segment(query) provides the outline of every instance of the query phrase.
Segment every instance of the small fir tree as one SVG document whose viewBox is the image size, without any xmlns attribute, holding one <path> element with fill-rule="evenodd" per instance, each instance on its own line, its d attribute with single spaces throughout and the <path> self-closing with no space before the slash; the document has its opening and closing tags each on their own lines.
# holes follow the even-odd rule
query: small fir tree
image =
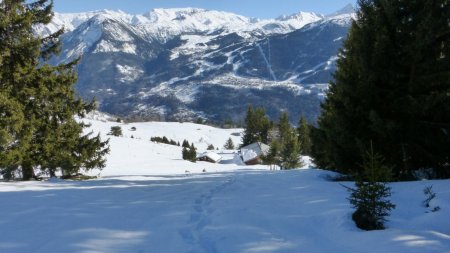
<svg viewBox="0 0 450 253">
<path fill-rule="evenodd" d="M 365 230 L 375 230 L 384 229 L 384 224 L 389 213 L 389 212 L 396 207 L 388 199 L 391 195 L 390 187 L 386 183 L 390 177 L 391 170 L 383 164 L 384 160 L 379 154 L 374 153 L 372 145 L 370 150 L 366 155 L 364 162 L 362 166 L 363 171 L 362 175 L 358 175 L 355 183 L 356 187 L 355 189 L 347 187 L 350 194 L 348 199 L 355 209 L 356 209 L 352 216 L 352 218 L 358 227 Z"/>
<path fill-rule="evenodd" d="M 207 150 L 214 150 L 215 149 L 214 145 L 210 144 L 209 144 L 207 148 Z"/>
<path fill-rule="evenodd" d="M 183 147 L 182 150 L 182 159 L 184 160 L 188 160 L 189 158 L 189 151 L 187 147 Z"/>
<path fill-rule="evenodd" d="M 188 157 L 189 159 L 188 160 L 192 162 L 196 162 L 197 156 L 196 148 L 193 143 L 192 143 L 189 150 L 189 157 Z"/>
<path fill-rule="evenodd" d="M 279 157 L 280 157 L 280 168 L 283 169 L 292 169 L 297 168 L 303 166 L 303 164 L 300 159 L 301 148 L 299 144 L 298 139 L 294 131 L 292 129 L 285 133 L 284 139 L 282 140 L 282 144 Z"/>
<path fill-rule="evenodd" d="M 191 145 L 187 147 L 183 147 L 182 150 L 182 156 L 183 160 L 187 160 L 192 162 L 196 162 L 197 158 L 196 148 L 195 147 L 193 143 Z"/>
<path fill-rule="evenodd" d="M 232 141 L 231 136 L 226 142 L 224 145 L 224 149 L 229 150 L 234 150 L 235 148 L 235 146 L 233 140 Z"/>
<path fill-rule="evenodd" d="M 182 145 L 183 148 L 189 148 L 190 146 L 189 142 L 187 140 L 183 140 Z"/>
<path fill-rule="evenodd" d="M 107 134 L 110 135 L 118 137 L 123 135 L 122 130 L 120 126 L 112 126 L 109 133 Z"/>
</svg>

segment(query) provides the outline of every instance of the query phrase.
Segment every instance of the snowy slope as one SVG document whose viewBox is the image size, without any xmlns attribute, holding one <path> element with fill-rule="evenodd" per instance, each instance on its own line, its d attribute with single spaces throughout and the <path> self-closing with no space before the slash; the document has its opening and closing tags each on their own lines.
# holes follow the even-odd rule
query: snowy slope
<svg viewBox="0 0 450 253">
<path fill-rule="evenodd" d="M 0 183 L 0 202 L 5 203 L 0 210 L 0 251 L 4 253 L 21 253 L 25 252 L 44 253 L 85 253 L 89 252 L 122 253 L 136 252 L 145 253 L 168 253 L 191 252 L 200 253 L 299 252 L 322 253 L 326 252 L 355 253 L 365 252 L 370 253 L 398 252 L 407 253 L 450 253 L 450 222 L 448 215 L 450 196 L 449 181 L 403 183 L 393 184 L 394 195 L 392 199 L 397 205 L 384 231 L 365 232 L 356 228 L 351 220 L 351 208 L 346 199 L 347 193 L 339 183 L 326 181 L 324 176 L 330 173 L 312 169 L 305 170 L 276 172 L 260 171 L 248 171 L 208 174 L 197 176 L 117 176 L 82 182 L 61 181 Z M 421 192 L 424 187 L 431 184 L 438 196 L 432 204 L 442 207 L 440 212 L 429 213 L 420 205 L 424 197 Z"/>
<path fill-rule="evenodd" d="M 208 142 L 218 147 L 231 135 L 236 144 L 240 138 L 231 134 L 242 129 L 225 130 L 187 123 L 148 123 L 119 124 L 124 131 L 124 137 L 111 137 L 111 153 L 108 157 L 108 164 L 98 179 L 86 181 L 66 181 L 55 179 L 38 182 L 0 182 L 0 243 L 0 252 L 5 253 L 89 253 L 162 253 L 176 253 L 185 252 L 200 253 L 303 252 L 376 253 L 391 252 L 414 253 L 450 253 L 450 220 L 447 213 L 450 208 L 450 180 L 436 181 L 404 182 L 392 184 L 393 192 L 392 200 L 397 206 L 389 219 L 386 230 L 367 232 L 357 229 L 351 220 L 352 209 L 348 203 L 346 190 L 340 183 L 327 180 L 333 173 L 320 170 L 307 166 L 300 170 L 288 171 L 269 171 L 267 166 L 252 166 L 238 165 L 229 155 L 226 164 L 192 163 L 181 160 L 179 147 L 152 143 L 148 139 L 152 136 L 164 136 L 180 141 L 185 138 L 194 142 L 202 151 Z M 91 130 L 105 135 L 113 125 L 117 125 L 110 116 L 94 113 L 86 120 L 92 123 Z M 442 209 L 435 213 L 420 205 L 425 198 L 421 191 L 431 184 L 437 196 L 431 203 L 432 208 L 438 206 Z M 352 182 L 345 182 L 345 186 L 352 186 Z M 130 131 L 131 127 L 136 127 L 136 131 Z M 208 172 L 200 172 L 205 167 Z M 191 171 L 187 176 L 185 170 Z"/>
<path fill-rule="evenodd" d="M 192 173 L 201 173 L 204 169 L 209 172 L 227 171 L 239 169 L 241 163 L 237 156 L 236 151 L 223 150 L 223 146 L 230 137 L 236 146 L 240 143 L 241 137 L 242 129 L 221 129 L 208 126 L 190 123 L 167 122 L 119 123 L 111 121 L 104 115 L 100 114 L 94 116 L 90 115 L 85 121 L 91 124 L 91 128 L 87 131 L 93 131 L 101 134 L 103 139 L 110 138 L 111 152 L 107 157 L 107 167 L 100 171 L 95 170 L 89 173 L 92 175 L 111 176 L 118 175 L 171 175 L 175 174 L 184 175 L 186 170 Z M 177 146 L 151 142 L 150 137 L 163 137 L 163 136 L 180 143 L 186 140 L 194 144 L 199 154 L 205 152 L 210 144 L 219 149 L 214 151 L 224 157 L 219 164 L 214 164 L 203 162 L 193 163 L 182 160 L 182 148 Z M 123 133 L 122 137 L 107 136 L 112 126 L 121 126 Z M 268 169 L 268 166 L 255 166 L 254 169 Z M 130 130 L 133 127 L 137 129 L 134 131 Z"/>
</svg>

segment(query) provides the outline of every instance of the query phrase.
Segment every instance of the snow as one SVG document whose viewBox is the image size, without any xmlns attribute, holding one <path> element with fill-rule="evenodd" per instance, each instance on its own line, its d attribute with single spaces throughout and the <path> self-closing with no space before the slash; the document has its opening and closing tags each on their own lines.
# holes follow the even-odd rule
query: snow
<svg viewBox="0 0 450 253">
<path fill-rule="evenodd" d="M 169 60 L 173 60 L 177 58 L 181 55 L 190 55 L 203 52 L 209 49 L 214 49 L 218 47 L 219 46 L 215 45 L 209 46 L 205 44 L 209 42 L 209 41 L 217 37 L 218 36 L 196 35 L 183 35 L 179 38 L 185 42 L 183 45 L 172 50 L 172 53 Z"/>
<path fill-rule="evenodd" d="M 143 70 L 136 67 L 126 65 L 122 65 L 118 64 L 116 66 L 118 71 L 122 77 L 120 79 L 121 82 L 126 83 L 132 82 L 136 80 L 142 76 L 144 72 Z"/>
<path fill-rule="evenodd" d="M 271 65 L 270 61 L 266 56 L 260 44 L 258 43 L 257 42 L 257 46 L 266 64 L 268 70 L 271 76 L 273 81 L 277 81 L 277 79 Z M 270 58 L 270 45 L 268 42 L 268 46 L 269 56 Z"/>
<path fill-rule="evenodd" d="M 216 162 L 219 162 L 222 158 L 221 156 L 216 153 L 210 151 L 202 153 L 199 157 L 207 157 L 211 159 Z"/>
<path fill-rule="evenodd" d="M 236 32 L 250 38 L 252 33 L 257 32 L 264 34 L 272 34 L 287 33 L 300 28 L 310 23 L 318 21 L 324 18 L 322 15 L 306 12 L 300 12 L 292 15 L 281 17 L 277 19 L 265 19 L 261 20 L 221 11 L 199 9 L 197 8 L 173 8 L 171 9 L 155 9 L 144 14 L 134 15 L 125 13 L 121 11 L 102 10 L 90 12 L 78 13 L 56 13 L 51 23 L 46 26 L 39 26 L 35 28 L 38 34 L 45 35 L 55 32 L 64 26 L 66 32 L 73 31 L 83 24 L 92 19 L 96 19 L 100 22 L 107 20 L 113 20 L 128 27 L 134 28 L 151 39 L 157 39 L 163 42 L 167 41 L 175 36 L 193 33 L 210 33 L 221 30 L 224 34 Z M 133 39 L 119 28 L 114 36 L 121 41 L 129 41 Z"/>
<path fill-rule="evenodd" d="M 251 160 L 257 157 L 258 157 L 258 153 L 257 153 L 253 150 L 249 149 L 249 150 L 242 151 L 242 153 L 243 161 L 246 162 Z"/>
<path fill-rule="evenodd" d="M 94 53 L 116 52 L 120 52 L 137 55 L 136 54 L 136 46 L 135 44 L 127 43 L 121 43 L 121 45 L 120 46 L 114 45 L 110 42 L 106 40 L 101 40 L 97 45 L 95 51 L 94 49 Z"/>
<path fill-rule="evenodd" d="M 328 252 L 371 253 L 392 252 L 413 253 L 417 252 L 438 253 L 450 253 L 450 220 L 447 213 L 450 208 L 450 180 L 391 183 L 393 191 L 392 200 L 397 206 L 389 218 L 386 230 L 368 232 L 357 229 L 351 219 L 352 208 L 346 199 L 348 194 L 342 185 L 353 186 L 352 182 L 335 182 L 327 180 L 333 173 L 313 168 L 308 158 L 303 158 L 308 165 L 301 169 L 290 171 L 269 171 L 267 166 L 247 166 L 237 162 L 235 153 L 228 151 L 217 151 L 224 159 L 218 164 L 202 162 L 192 163 L 182 160 L 180 147 L 149 142 L 151 136 L 163 136 L 179 141 L 187 139 L 198 147 L 198 152 L 204 152 L 209 143 L 220 148 L 230 136 L 237 145 L 241 137 L 232 133 L 240 133 L 243 129 L 218 129 L 213 127 L 188 123 L 145 122 L 128 124 L 113 122 L 114 117 L 95 112 L 85 120 L 93 124 L 91 129 L 105 137 L 111 126 L 120 125 L 124 133 L 123 137 L 110 137 L 111 150 L 106 168 L 101 172 L 98 179 L 86 181 L 68 181 L 56 179 L 26 182 L 0 182 L 0 243 L 0 253 L 21 253 L 25 252 L 44 253 L 62 252 L 73 253 L 103 252 L 107 253 L 194 252 L 225 252 Z M 420 205 L 425 198 L 421 191 L 431 184 L 437 196 L 431 203 L 431 207 L 438 206 L 442 209 L 435 213 Z"/>
</svg>

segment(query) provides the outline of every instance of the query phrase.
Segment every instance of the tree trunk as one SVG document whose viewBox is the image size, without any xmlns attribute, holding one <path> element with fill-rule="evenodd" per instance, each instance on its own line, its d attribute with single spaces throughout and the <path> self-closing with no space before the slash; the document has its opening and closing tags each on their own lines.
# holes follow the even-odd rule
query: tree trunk
<svg viewBox="0 0 450 253">
<path fill-rule="evenodd" d="M 49 172 L 51 178 L 55 178 L 56 176 L 56 172 L 55 174 L 56 170 L 56 169 L 51 168 L 50 167 Z"/>
<path fill-rule="evenodd" d="M 29 165 L 22 165 L 22 176 L 23 180 L 28 180 L 32 179 L 36 177 L 34 171 L 33 167 Z"/>
</svg>

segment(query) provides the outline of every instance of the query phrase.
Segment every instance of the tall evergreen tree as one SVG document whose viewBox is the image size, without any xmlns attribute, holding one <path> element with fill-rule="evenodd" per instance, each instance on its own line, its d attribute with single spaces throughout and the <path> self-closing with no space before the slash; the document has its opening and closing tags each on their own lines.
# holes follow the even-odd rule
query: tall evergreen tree
<svg viewBox="0 0 450 253">
<path fill-rule="evenodd" d="M 289 129 L 285 134 L 284 138 L 282 141 L 279 157 L 279 164 L 281 169 L 291 169 L 298 168 L 304 165 L 300 159 L 301 149 L 300 145 L 298 141 L 298 137 L 293 129 Z"/>
<path fill-rule="evenodd" d="M 271 126 L 270 121 L 265 112 L 264 108 L 257 108 L 254 111 L 252 106 L 249 106 L 247 112 L 245 120 L 245 126 L 244 135 L 242 139 L 243 146 L 245 146 L 255 142 L 259 142 L 268 143 L 268 137 L 269 131 Z"/>
<path fill-rule="evenodd" d="M 291 130 L 292 127 L 289 121 L 289 118 L 287 112 L 282 112 L 280 118 L 279 117 L 278 127 L 280 139 L 283 140 L 285 139 Z"/>
<path fill-rule="evenodd" d="M 187 140 L 183 140 L 182 145 L 183 148 L 189 148 L 190 146 L 189 142 Z"/>
<path fill-rule="evenodd" d="M 276 166 L 281 166 L 281 160 L 280 155 L 281 145 L 279 141 L 275 139 L 270 144 L 270 148 L 268 153 L 264 156 L 263 157 L 264 164 L 268 164 L 269 165 L 271 170 L 276 168 Z"/>
<path fill-rule="evenodd" d="M 17 166 L 21 159 L 21 152 L 23 148 L 16 140 L 24 122 L 24 119 L 20 104 L 16 101 L 13 100 L 6 95 L 0 92 L 0 163 L 0 168 L 4 168 L 2 172 L 4 178 L 11 179 L 12 177 L 13 168 Z"/>
<path fill-rule="evenodd" d="M 302 149 L 302 155 L 310 155 L 311 153 L 311 146 L 312 146 L 310 134 L 310 126 L 305 118 L 302 116 L 299 121 L 297 130 L 298 138 L 299 143 Z"/>
<path fill-rule="evenodd" d="M 279 121 L 277 125 L 278 136 L 272 140 L 268 154 L 263 157 L 264 163 L 269 164 L 272 168 L 272 165 L 278 165 L 282 169 L 293 169 L 302 166 L 300 158 L 302 148 L 298 138 L 298 135 L 296 130 L 292 128 L 291 124 L 289 122 L 289 118 L 287 113 L 283 112 L 280 117 Z"/>
<path fill-rule="evenodd" d="M 76 96 L 73 89 L 73 85 L 76 81 L 75 65 L 77 61 L 50 67 L 47 63 L 48 59 L 58 53 L 60 46 L 58 38 L 62 33 L 62 29 L 44 38 L 39 37 L 34 34 L 33 27 L 50 23 L 52 16 L 52 2 L 48 0 L 39 0 L 32 2 L 21 0 L 5 0 L 0 3 L 0 92 L 18 105 L 25 120 L 19 129 L 15 130 L 14 140 L 20 153 L 17 160 L 1 165 L 3 170 L 12 170 L 21 169 L 23 178 L 28 179 L 34 177 L 34 170 L 38 167 L 45 171 L 48 169 L 52 175 L 57 168 L 73 172 L 82 168 L 87 169 L 104 166 L 104 160 L 103 155 L 108 152 L 107 142 L 102 142 L 98 136 L 83 135 L 83 129 L 87 125 L 75 121 L 75 116 L 83 117 L 87 113 L 95 108 L 94 102 L 86 103 Z M 12 129 L 18 124 L 10 124 L 8 129 Z"/>
<path fill-rule="evenodd" d="M 313 143 L 312 154 L 318 166 L 344 172 L 358 171 L 363 159 L 364 150 L 368 150 L 367 143 L 373 142 L 377 152 L 385 158 L 388 165 L 394 168 L 395 176 L 400 177 L 410 174 L 413 170 L 421 168 L 435 168 L 440 177 L 450 176 L 450 97 L 450 71 L 450 34 L 449 29 L 450 1 L 360 0 L 358 13 L 342 49 L 337 64 L 337 70 L 322 108 L 322 114 L 318 122 L 318 127 L 312 131 Z"/>
</svg>

